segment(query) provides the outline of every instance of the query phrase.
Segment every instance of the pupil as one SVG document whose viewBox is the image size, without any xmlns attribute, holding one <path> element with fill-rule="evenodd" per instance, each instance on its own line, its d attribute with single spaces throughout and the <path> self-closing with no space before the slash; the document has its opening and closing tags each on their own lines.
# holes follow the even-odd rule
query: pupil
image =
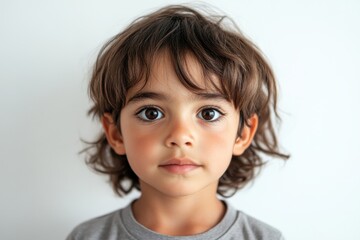
<svg viewBox="0 0 360 240">
<path fill-rule="evenodd" d="M 209 110 L 204 110 L 202 113 L 202 115 L 203 119 L 208 120 L 212 120 L 215 114 L 216 113 L 212 110 L 208 109 Z"/>
<path fill-rule="evenodd" d="M 151 109 L 147 109 L 145 112 L 146 117 L 149 119 L 153 120 L 157 118 L 158 116 L 158 111 L 156 109 L 152 108 Z"/>
</svg>

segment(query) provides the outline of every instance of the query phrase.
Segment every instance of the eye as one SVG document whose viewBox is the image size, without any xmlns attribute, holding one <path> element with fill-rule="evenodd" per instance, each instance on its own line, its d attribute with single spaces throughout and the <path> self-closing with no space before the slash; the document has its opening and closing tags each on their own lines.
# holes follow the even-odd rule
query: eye
<svg viewBox="0 0 360 240">
<path fill-rule="evenodd" d="M 163 118 L 164 114 L 158 109 L 154 107 L 146 107 L 141 110 L 136 114 L 139 119 L 146 121 L 154 121 Z"/>
<path fill-rule="evenodd" d="M 224 114 L 218 110 L 214 108 L 205 108 L 201 110 L 197 115 L 200 119 L 210 122 L 213 122 L 219 120 L 219 118 L 223 116 Z"/>
</svg>

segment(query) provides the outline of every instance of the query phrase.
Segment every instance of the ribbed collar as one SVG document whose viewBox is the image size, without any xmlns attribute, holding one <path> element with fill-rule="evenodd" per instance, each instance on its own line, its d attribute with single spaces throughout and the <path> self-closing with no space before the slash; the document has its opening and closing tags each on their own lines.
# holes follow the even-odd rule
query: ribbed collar
<svg viewBox="0 0 360 240">
<path fill-rule="evenodd" d="M 157 240 L 209 240 L 220 239 L 223 235 L 227 233 L 235 222 L 237 218 L 238 213 L 232 206 L 225 202 L 226 208 L 226 212 L 222 220 L 215 226 L 207 231 L 206 232 L 190 236 L 171 236 L 159 234 L 145 227 L 136 221 L 132 212 L 131 203 L 125 208 L 121 210 L 120 214 L 121 220 L 130 235 L 135 239 Z"/>
</svg>

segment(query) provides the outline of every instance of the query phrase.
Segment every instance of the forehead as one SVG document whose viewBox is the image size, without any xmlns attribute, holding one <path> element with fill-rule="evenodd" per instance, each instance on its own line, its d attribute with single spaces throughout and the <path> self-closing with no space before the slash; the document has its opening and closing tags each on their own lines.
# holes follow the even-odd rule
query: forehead
<svg viewBox="0 0 360 240">
<path fill-rule="evenodd" d="M 129 90 L 127 95 L 133 95 L 145 89 L 147 90 L 160 89 L 164 91 L 173 89 L 171 88 L 185 87 L 190 92 L 195 94 L 200 93 L 221 93 L 220 79 L 217 76 L 209 71 L 205 71 L 203 67 L 192 53 L 186 53 L 183 58 L 177 58 L 178 62 L 172 57 L 168 51 L 164 50 L 154 56 L 153 60 L 150 66 L 150 73 L 147 79 L 142 79 L 133 87 Z"/>
</svg>

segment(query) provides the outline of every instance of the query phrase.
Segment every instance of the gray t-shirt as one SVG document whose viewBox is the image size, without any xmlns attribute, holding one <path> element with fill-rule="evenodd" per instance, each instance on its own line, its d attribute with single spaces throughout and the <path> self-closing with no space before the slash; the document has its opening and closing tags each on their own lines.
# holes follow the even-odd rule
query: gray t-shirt
<svg viewBox="0 0 360 240">
<path fill-rule="evenodd" d="M 218 224 L 206 232 L 190 236 L 169 236 L 159 234 L 146 228 L 137 222 L 134 217 L 131 208 L 131 203 L 127 207 L 88 221 L 81 224 L 75 228 L 67 238 L 67 240 L 117 240 L 121 239 L 132 240 L 211 240 L 219 239 L 226 240 L 283 240 L 282 234 L 276 229 L 240 211 L 235 210 L 235 209 L 227 203 L 227 209 L 224 217 Z"/>
</svg>

